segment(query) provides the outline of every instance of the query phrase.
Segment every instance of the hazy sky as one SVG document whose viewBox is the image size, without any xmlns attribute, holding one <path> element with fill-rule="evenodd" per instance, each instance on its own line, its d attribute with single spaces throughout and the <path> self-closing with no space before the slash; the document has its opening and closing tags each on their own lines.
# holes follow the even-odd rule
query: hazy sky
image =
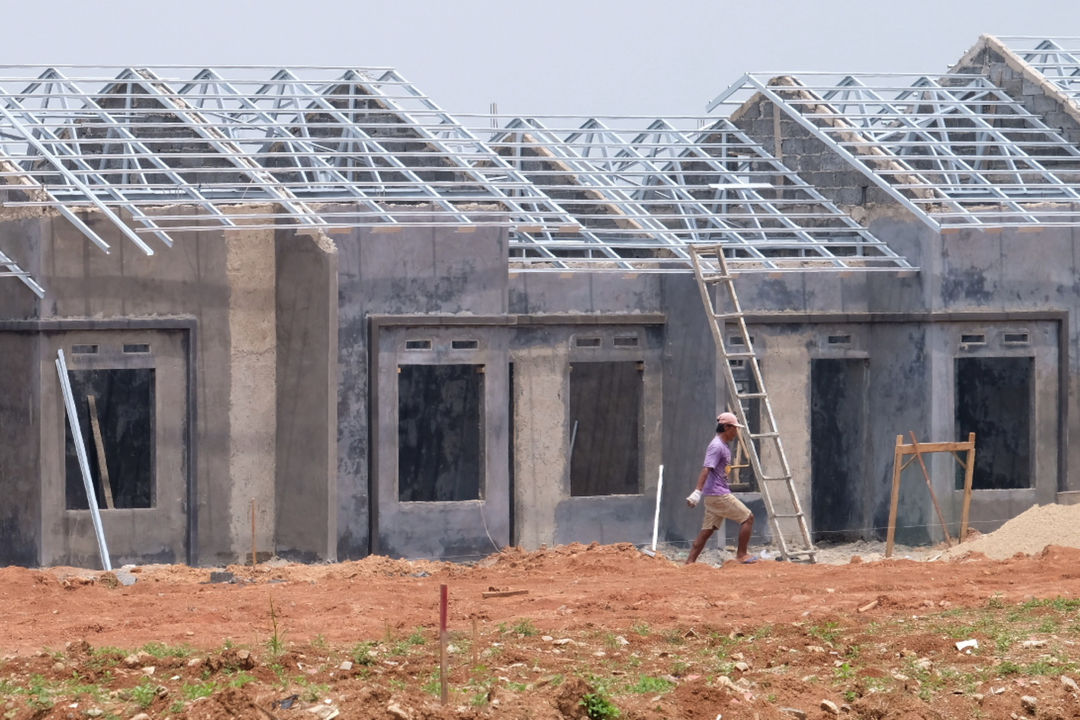
<svg viewBox="0 0 1080 720">
<path fill-rule="evenodd" d="M 32 2 L 0 0 L 6 30 L 0 63 L 140 64 L 393 66 L 445 108 L 456 113 L 484 113 L 496 101 L 500 113 L 600 115 L 670 115 L 703 113 L 705 104 L 746 70 L 941 71 L 963 54 L 984 33 L 1003 35 L 1080 36 L 1079 0 L 900 0 L 888 3 L 865 0 L 740 1 L 700 0 L 451 0 L 258 0 L 140 0 Z"/>
</svg>

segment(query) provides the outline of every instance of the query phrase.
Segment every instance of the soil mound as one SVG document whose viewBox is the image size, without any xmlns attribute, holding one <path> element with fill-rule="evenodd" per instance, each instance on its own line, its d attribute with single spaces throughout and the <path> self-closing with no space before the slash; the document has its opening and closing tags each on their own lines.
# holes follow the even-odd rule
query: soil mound
<svg viewBox="0 0 1080 720">
<path fill-rule="evenodd" d="M 1030 555 L 1041 553 L 1049 546 L 1054 545 L 1080 549 L 1080 505 L 1068 505 L 1048 504 L 1040 506 L 1034 506 L 1008 521 L 994 532 L 982 535 L 950 549 L 943 554 L 943 559 L 967 557 L 977 552 L 993 560 L 1007 559 L 1019 553 Z"/>
</svg>

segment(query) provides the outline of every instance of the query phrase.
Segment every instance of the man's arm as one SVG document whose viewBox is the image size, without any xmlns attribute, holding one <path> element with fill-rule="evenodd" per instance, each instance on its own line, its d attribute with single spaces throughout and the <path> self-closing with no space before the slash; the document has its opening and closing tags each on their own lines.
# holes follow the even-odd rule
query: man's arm
<svg viewBox="0 0 1080 720">
<path fill-rule="evenodd" d="M 695 489 L 686 499 L 689 507 L 695 507 L 700 501 L 704 485 L 709 471 L 709 467 L 703 467 L 698 479 Z"/>
<path fill-rule="evenodd" d="M 706 467 L 703 467 L 699 476 L 696 486 L 696 490 L 703 491 L 704 485 L 706 481 L 710 468 Z"/>
</svg>

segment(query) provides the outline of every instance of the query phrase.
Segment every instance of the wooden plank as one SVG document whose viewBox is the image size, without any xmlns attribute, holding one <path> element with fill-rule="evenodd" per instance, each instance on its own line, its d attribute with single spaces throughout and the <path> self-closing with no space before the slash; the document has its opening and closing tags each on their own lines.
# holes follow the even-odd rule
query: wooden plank
<svg viewBox="0 0 1080 720">
<path fill-rule="evenodd" d="M 106 509 L 115 509 L 104 446 L 99 424 L 96 406 L 96 398 L 92 395 L 87 395 L 89 413 L 98 461 L 99 473 L 101 478 L 104 496 L 106 504 Z"/>
<path fill-rule="evenodd" d="M 910 431 L 912 441 L 918 461 L 923 473 L 932 501 L 945 535 L 947 546 L 951 548 L 952 542 L 945 519 L 935 494 L 933 490 L 931 481 L 920 450 L 914 431 Z"/>
<path fill-rule="evenodd" d="M 967 451 L 972 449 L 973 445 L 969 442 L 937 442 L 933 443 L 919 443 L 917 451 L 914 445 L 899 445 L 900 450 L 902 455 L 909 455 L 917 452 L 926 453 L 948 451 Z"/>
<path fill-rule="evenodd" d="M 975 456 L 975 432 L 970 432 L 969 437 L 970 449 L 968 450 L 965 471 L 964 490 L 960 536 L 960 543 L 966 539 L 968 528 L 970 504 L 972 495 L 973 475 Z"/>
<path fill-rule="evenodd" d="M 894 454 L 894 468 L 893 472 L 890 505 L 890 509 L 887 532 L 887 545 L 885 555 L 886 559 L 892 556 L 894 545 L 896 519 L 897 519 L 901 466 L 901 448 L 903 444 L 903 436 L 898 434 Z"/>
<path fill-rule="evenodd" d="M 528 590 L 520 589 L 522 590 L 513 590 L 497 591 L 495 590 L 482 592 L 482 598 L 488 598 L 504 597 L 528 594 Z"/>
</svg>

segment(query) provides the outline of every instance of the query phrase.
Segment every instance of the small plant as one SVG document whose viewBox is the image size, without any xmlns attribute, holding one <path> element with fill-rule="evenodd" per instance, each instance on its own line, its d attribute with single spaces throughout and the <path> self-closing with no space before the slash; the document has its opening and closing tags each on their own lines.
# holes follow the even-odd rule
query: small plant
<svg viewBox="0 0 1080 720">
<path fill-rule="evenodd" d="M 836 667 L 833 672 L 835 678 L 839 680 L 846 680 L 852 678 L 855 674 L 854 668 L 847 662 L 843 662 L 840 666 Z"/>
<path fill-rule="evenodd" d="M 839 623 L 835 621 L 828 621 L 820 625 L 811 626 L 807 630 L 808 634 L 816 638 L 829 645 L 833 644 L 839 636 Z"/>
<path fill-rule="evenodd" d="M 580 704 L 585 710 L 586 716 L 591 720 L 611 720 L 620 716 L 619 710 L 607 697 L 600 693 L 588 693 L 582 697 Z"/>
<path fill-rule="evenodd" d="M 367 666 L 374 664 L 375 660 L 372 651 L 374 643 L 369 641 L 359 643 L 352 648 L 351 655 L 352 660 L 356 665 Z"/>
<path fill-rule="evenodd" d="M 272 633 L 267 643 L 269 652 L 276 657 L 280 655 L 284 652 L 285 646 L 283 632 L 279 631 L 277 616 L 272 598 L 270 595 L 269 600 L 270 616 L 272 629 Z"/>
<path fill-rule="evenodd" d="M 229 679 L 229 686 L 237 688 L 241 688 L 250 683 L 255 681 L 257 679 L 252 675 L 245 671 L 239 671 Z"/>
<path fill-rule="evenodd" d="M 191 649 L 183 646 L 169 646 L 163 643 L 157 642 L 152 642 L 145 645 L 140 649 L 155 658 L 161 659 L 166 658 L 184 658 L 190 656 L 192 653 Z"/>
<path fill-rule="evenodd" d="M 628 688 L 630 692 L 643 694 L 648 693 L 653 694 L 666 692 L 672 688 L 674 684 L 666 679 L 653 676 L 644 675 L 640 675 L 636 683 L 635 683 Z"/>
<path fill-rule="evenodd" d="M 539 634 L 539 632 L 529 619 L 524 619 L 509 628 L 509 633 L 527 637 L 534 636 Z"/>
<path fill-rule="evenodd" d="M 325 636 L 319 632 L 311 641 L 311 646 L 322 651 L 327 651 L 328 645 Z"/>
<path fill-rule="evenodd" d="M 418 646 L 423 645 L 427 642 L 426 634 L 423 628 L 418 627 L 406 638 L 406 642 L 410 645 Z"/>
<path fill-rule="evenodd" d="M 211 680 L 195 683 L 186 683 L 182 686 L 181 691 L 185 699 L 189 701 L 211 696 L 216 691 L 216 684 Z"/>
<path fill-rule="evenodd" d="M 637 622 L 631 628 L 633 632 L 639 635 L 644 636 L 648 636 L 651 632 L 651 628 L 647 623 L 641 622 Z"/>
<path fill-rule="evenodd" d="M 156 687 L 148 678 L 144 678 L 141 682 L 130 690 L 130 697 L 141 709 L 145 710 L 151 706 L 155 698 L 157 691 Z"/>
</svg>

